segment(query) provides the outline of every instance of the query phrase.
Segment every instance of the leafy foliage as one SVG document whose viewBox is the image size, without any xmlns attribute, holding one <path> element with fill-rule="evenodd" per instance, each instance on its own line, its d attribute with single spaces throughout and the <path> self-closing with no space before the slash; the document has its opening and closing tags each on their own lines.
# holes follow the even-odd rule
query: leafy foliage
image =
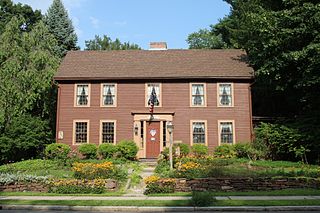
<svg viewBox="0 0 320 213">
<path fill-rule="evenodd" d="M 225 145 L 221 145 L 215 148 L 214 155 L 214 156 L 219 157 L 228 158 L 232 158 L 236 157 L 236 152 L 233 145 L 223 144 Z"/>
<path fill-rule="evenodd" d="M 208 154 L 208 147 L 204 145 L 200 144 L 194 144 L 191 148 L 193 154 L 197 156 L 203 156 Z"/>
<path fill-rule="evenodd" d="M 47 183 L 49 179 L 47 176 L 38 176 L 30 175 L 18 174 L 0 173 L 0 185 L 6 185 L 18 183 Z"/>
<path fill-rule="evenodd" d="M 79 153 L 81 153 L 84 157 L 86 159 L 96 159 L 97 157 L 97 146 L 94 144 L 81 144 L 78 148 Z"/>
<path fill-rule="evenodd" d="M 122 43 L 118 38 L 113 41 L 112 40 L 111 38 L 106 35 L 103 35 L 102 39 L 100 36 L 96 35 L 95 34 L 95 38 L 93 40 L 89 40 L 85 41 L 85 50 L 137 50 L 141 49 L 137 44 L 126 42 Z"/>
<path fill-rule="evenodd" d="M 53 0 L 52 4 L 47 11 L 47 13 L 45 16 L 44 20 L 50 32 L 54 36 L 58 43 L 57 50 L 56 48 L 56 53 L 61 57 L 62 57 L 70 50 L 75 50 L 79 48 L 76 46 L 77 40 L 77 36 L 75 33 L 74 28 L 72 24 L 72 22 L 68 15 L 68 13 L 63 4 L 61 0 Z"/>
<path fill-rule="evenodd" d="M 28 5 L 22 5 L 21 3 L 15 4 L 13 4 L 12 0 L 1 0 L 0 3 L 0 15 L 1 19 L 0 24 L 0 33 L 1 35 L 4 31 L 6 24 L 9 23 L 14 16 L 21 17 L 25 19 L 24 23 L 20 26 L 23 26 L 23 30 L 30 31 L 35 24 L 41 20 L 42 16 L 40 11 L 38 10 L 33 11 L 31 7 Z"/>
<path fill-rule="evenodd" d="M 116 145 L 118 153 L 117 151 L 117 157 L 124 158 L 130 160 L 134 160 L 136 157 L 138 150 L 138 148 L 134 141 L 130 141 L 122 140 Z"/>
<path fill-rule="evenodd" d="M 207 192 L 193 191 L 191 201 L 190 201 L 193 206 L 208 206 L 212 205 L 215 200 L 215 199 L 210 192 Z"/>
<path fill-rule="evenodd" d="M 117 150 L 118 150 L 116 146 L 112 144 L 104 143 L 106 144 L 100 144 L 98 148 L 98 152 L 99 156 L 101 156 L 103 159 L 115 157 L 113 156 L 116 154 Z"/>
<path fill-rule="evenodd" d="M 45 156 L 49 159 L 66 160 L 68 157 L 69 152 L 70 154 L 71 149 L 69 145 L 57 143 L 53 143 L 46 146 L 45 151 Z"/>
<path fill-rule="evenodd" d="M 189 49 L 221 49 L 226 48 L 226 44 L 223 42 L 221 34 L 217 35 L 216 35 L 207 29 L 201 29 L 197 32 L 195 32 L 188 35 L 187 42 L 189 45 Z"/>
<path fill-rule="evenodd" d="M 33 117 L 29 115 L 22 115 L 18 117 L 14 117 L 4 133 L 0 135 L 0 151 L 1 155 L 0 160 L 1 163 L 5 163 L 11 161 L 18 161 L 22 159 L 27 159 L 38 156 L 41 154 L 46 144 L 53 142 L 50 140 L 51 136 L 51 132 L 47 121 L 44 121 L 37 117 Z"/>
</svg>

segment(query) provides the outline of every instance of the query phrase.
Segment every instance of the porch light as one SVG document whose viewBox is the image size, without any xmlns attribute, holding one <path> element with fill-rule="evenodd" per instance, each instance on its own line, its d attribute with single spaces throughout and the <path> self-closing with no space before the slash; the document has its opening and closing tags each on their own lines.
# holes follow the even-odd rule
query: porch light
<svg viewBox="0 0 320 213">
<path fill-rule="evenodd" d="M 170 135 L 170 139 L 169 152 L 170 168 L 170 170 L 173 170 L 173 158 L 172 149 L 173 143 L 173 139 L 172 135 L 174 127 L 173 123 L 170 121 L 167 122 L 167 126 L 166 126 L 168 131 Z"/>
<path fill-rule="evenodd" d="M 134 131 L 135 135 L 138 135 L 139 128 L 137 124 L 135 124 L 134 127 Z"/>
</svg>

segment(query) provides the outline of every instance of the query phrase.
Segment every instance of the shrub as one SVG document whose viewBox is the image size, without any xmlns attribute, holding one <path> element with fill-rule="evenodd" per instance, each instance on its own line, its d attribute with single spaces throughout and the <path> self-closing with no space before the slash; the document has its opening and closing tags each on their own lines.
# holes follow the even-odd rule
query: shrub
<svg viewBox="0 0 320 213">
<path fill-rule="evenodd" d="M 185 156 L 189 154 L 190 153 L 190 149 L 188 145 L 183 143 L 178 143 L 180 144 L 174 144 L 174 147 L 179 147 L 180 149 L 180 154 L 183 156 Z"/>
<path fill-rule="evenodd" d="M 233 145 L 223 144 L 225 145 L 221 145 L 215 148 L 214 155 L 215 157 L 226 158 L 235 158 L 236 156 L 236 152 Z"/>
<path fill-rule="evenodd" d="M 57 180 L 51 181 L 49 189 L 49 192 L 53 193 L 70 194 L 86 194 L 90 193 L 99 194 L 105 192 L 105 188 L 106 180 L 102 179 L 87 180 L 67 179 L 60 179 L 62 180 Z"/>
<path fill-rule="evenodd" d="M 202 166 L 198 163 L 189 161 L 189 162 L 184 163 L 177 166 L 177 168 L 175 172 L 175 177 L 181 177 L 189 179 L 199 178 L 204 177 L 206 176 L 205 167 Z"/>
<path fill-rule="evenodd" d="M 145 183 L 147 184 L 144 194 L 163 193 L 172 193 L 174 192 L 175 184 L 175 179 L 169 178 L 164 178 L 160 179 L 159 177 L 155 176 L 150 176 L 145 179 Z"/>
<path fill-rule="evenodd" d="M 160 160 L 162 161 L 159 161 L 154 171 L 155 173 L 161 177 L 172 177 L 174 172 L 170 171 L 170 166 L 169 161 L 165 160 Z"/>
<path fill-rule="evenodd" d="M 104 159 L 108 158 L 112 158 L 115 154 L 117 151 L 117 147 L 112 144 L 107 144 L 108 143 L 104 144 L 101 144 L 98 148 L 98 154 Z"/>
<path fill-rule="evenodd" d="M 130 160 L 134 160 L 136 157 L 138 150 L 138 148 L 134 141 L 128 141 L 124 140 L 122 141 L 121 141 L 116 145 L 118 153 L 118 157 L 121 157 Z"/>
<path fill-rule="evenodd" d="M 71 149 L 69 145 L 58 143 L 54 143 L 46 146 L 45 150 L 45 154 L 46 158 L 50 159 L 65 160 L 68 158 L 68 154 L 70 153 Z"/>
<path fill-rule="evenodd" d="M 109 178 L 122 181 L 122 180 L 126 179 L 127 175 L 126 171 L 116 166 L 111 162 L 105 162 L 103 163 L 74 163 L 73 166 L 74 176 L 75 178 L 84 179 L 107 179 Z"/>
<path fill-rule="evenodd" d="M 193 145 L 191 149 L 193 154 L 197 156 L 203 156 L 208 154 L 208 147 L 204 145 L 200 144 L 197 144 Z"/>
<path fill-rule="evenodd" d="M 97 146 L 94 144 L 81 144 L 78 148 L 79 153 L 81 153 L 85 158 L 86 159 L 96 159 L 97 155 Z"/>
<path fill-rule="evenodd" d="M 4 173 L 0 173 L 0 185 L 6 185 L 18 183 L 24 182 L 22 183 L 47 183 L 48 179 L 49 179 L 48 176 L 40 176 L 21 174 L 14 174 Z"/>
<path fill-rule="evenodd" d="M 215 199 L 211 194 L 210 192 L 205 192 L 193 191 L 191 201 L 190 201 L 193 206 L 208 206 L 212 205 L 215 200 Z"/>
</svg>

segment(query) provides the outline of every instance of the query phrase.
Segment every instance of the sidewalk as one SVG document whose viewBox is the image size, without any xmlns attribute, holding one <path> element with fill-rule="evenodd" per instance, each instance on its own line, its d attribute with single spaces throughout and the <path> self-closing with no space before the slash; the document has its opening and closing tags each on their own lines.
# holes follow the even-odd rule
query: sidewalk
<svg viewBox="0 0 320 213">
<path fill-rule="evenodd" d="M 160 196 L 156 197 L 152 196 L 115 196 L 0 196 L 0 200 L 188 200 L 192 198 L 188 196 Z M 320 200 L 320 196 L 214 196 L 218 200 Z"/>
</svg>

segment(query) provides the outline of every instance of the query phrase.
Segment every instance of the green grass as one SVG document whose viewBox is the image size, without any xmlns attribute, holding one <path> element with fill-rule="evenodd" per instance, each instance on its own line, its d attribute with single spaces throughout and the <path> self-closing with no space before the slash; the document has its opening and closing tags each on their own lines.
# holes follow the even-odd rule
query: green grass
<svg viewBox="0 0 320 213">
<path fill-rule="evenodd" d="M 87 201 L 81 200 L 78 201 L 74 200 L 49 200 L 51 201 L 45 200 L 0 200 L 0 204 L 5 205 L 11 205 L 9 204 L 18 205 L 56 205 L 79 206 L 190 206 L 190 200 L 156 200 L 155 201 L 151 200 L 130 200 L 130 202 L 125 200 L 103 200 L 105 201 L 97 200 L 85 200 Z M 218 201 L 214 201 L 211 206 L 307 206 L 320 205 L 320 200 L 274 200 L 270 201 L 236 200 L 220 200 Z"/>
<path fill-rule="evenodd" d="M 211 192 L 213 197 L 214 196 L 320 196 L 320 189 L 283 189 L 283 190 L 263 191 L 258 191 L 238 192 Z M 147 196 L 191 196 L 192 192 L 178 192 L 174 193 L 150 194 Z"/>
</svg>

